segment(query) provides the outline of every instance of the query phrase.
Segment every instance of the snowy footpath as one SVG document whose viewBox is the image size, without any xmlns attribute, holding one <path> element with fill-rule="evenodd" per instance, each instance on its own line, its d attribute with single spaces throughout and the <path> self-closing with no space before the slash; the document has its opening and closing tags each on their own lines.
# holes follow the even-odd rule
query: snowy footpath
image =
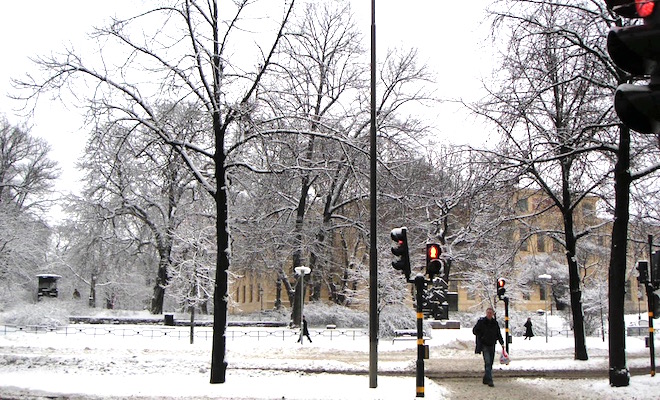
<svg viewBox="0 0 660 400">
<path fill-rule="evenodd" d="M 369 341 L 363 330 L 312 330 L 312 343 L 297 344 L 296 332 L 283 328 L 229 328 L 226 359 L 230 363 L 225 384 L 210 384 L 211 328 L 196 328 L 194 344 L 189 343 L 189 329 L 184 327 L 83 325 L 71 325 L 63 329 L 44 331 L 0 326 L 0 398 L 5 399 L 276 399 L 415 399 L 415 340 L 379 340 L 377 388 L 369 388 Z M 483 367 L 481 356 L 474 354 L 474 340 L 469 328 L 456 330 L 434 330 L 430 341 L 430 359 L 426 361 L 425 397 L 432 399 L 483 399 L 500 397 L 510 399 L 656 399 L 660 385 L 660 378 L 645 374 L 632 376 L 630 386 L 612 389 L 608 384 L 607 342 L 598 337 L 589 337 L 587 341 L 590 360 L 577 362 L 573 358 L 573 338 L 564 336 L 546 338 L 539 336 L 527 341 L 516 336 L 510 346 L 512 362 L 508 365 L 497 364 L 494 369 L 495 387 L 489 388 L 481 384 L 479 377 Z M 642 371 L 650 365 L 649 353 L 642 337 L 627 337 L 628 366 L 635 371 Z"/>
</svg>

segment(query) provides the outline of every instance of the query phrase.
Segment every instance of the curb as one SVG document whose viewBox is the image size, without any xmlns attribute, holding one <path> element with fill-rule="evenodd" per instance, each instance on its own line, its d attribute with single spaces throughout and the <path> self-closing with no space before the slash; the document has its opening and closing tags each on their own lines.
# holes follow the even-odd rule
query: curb
<svg viewBox="0 0 660 400">
<path fill-rule="evenodd" d="M 514 378 L 540 378 L 573 379 L 600 378 L 607 379 L 610 371 L 604 370 L 576 369 L 558 369 L 554 370 L 498 370 L 493 372 L 497 377 Z M 327 370 L 320 368 L 277 368 L 241 367 L 239 368 L 229 368 L 230 370 L 241 371 L 272 371 L 286 373 L 319 374 L 350 375 L 366 376 L 370 373 L 367 369 L 353 370 Z M 426 370 L 424 374 L 426 378 L 438 380 L 441 379 L 466 379 L 481 378 L 483 375 L 483 371 L 452 371 Z M 387 370 L 378 372 L 378 376 L 407 376 L 414 377 L 416 372 L 413 370 Z M 631 376 L 650 375 L 650 368 L 645 368 L 636 367 L 628 369 Z"/>
</svg>

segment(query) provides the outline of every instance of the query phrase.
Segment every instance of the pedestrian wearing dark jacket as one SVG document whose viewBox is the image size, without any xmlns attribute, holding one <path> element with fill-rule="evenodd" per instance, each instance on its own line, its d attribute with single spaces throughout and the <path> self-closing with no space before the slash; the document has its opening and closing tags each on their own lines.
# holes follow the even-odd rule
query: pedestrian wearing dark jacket
<svg viewBox="0 0 660 400">
<path fill-rule="evenodd" d="M 302 321 L 302 327 L 301 334 L 299 338 L 298 343 L 302 344 L 303 340 L 303 336 L 307 337 L 307 338 L 311 344 L 312 342 L 308 329 L 307 322 L 305 316 L 303 316 Z"/>
<path fill-rule="evenodd" d="M 529 316 L 524 326 L 526 329 L 524 336 L 526 338 L 523 340 L 531 339 L 534 335 L 532 328 L 532 324 L 531 319 Z"/>
<path fill-rule="evenodd" d="M 473 333 L 476 338 L 476 344 L 475 353 L 481 352 L 484 360 L 484 368 L 485 372 L 483 378 L 483 383 L 493 387 L 494 385 L 492 375 L 492 367 L 495 355 L 495 351 L 496 341 L 501 344 L 503 353 L 505 352 L 503 339 L 498 322 L 494 317 L 494 310 L 489 307 L 486 311 L 486 316 L 479 319 L 473 329 Z"/>
</svg>

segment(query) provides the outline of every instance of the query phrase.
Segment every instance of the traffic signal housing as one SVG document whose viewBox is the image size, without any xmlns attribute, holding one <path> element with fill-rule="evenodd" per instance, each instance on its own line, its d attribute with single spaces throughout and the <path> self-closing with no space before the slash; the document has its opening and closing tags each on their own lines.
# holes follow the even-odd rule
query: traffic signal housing
<svg viewBox="0 0 660 400">
<path fill-rule="evenodd" d="M 660 289 L 660 251 L 654 251 L 651 256 L 650 275 L 647 280 L 647 281 L 651 283 L 654 289 Z"/>
<path fill-rule="evenodd" d="M 637 264 L 636 268 L 638 272 L 638 276 L 637 277 L 639 284 L 645 284 L 649 283 L 648 261 L 643 260 L 639 260 Z"/>
<path fill-rule="evenodd" d="M 435 243 L 427 243 L 426 248 L 426 271 L 431 281 L 435 275 L 444 275 L 444 263 L 440 256 L 442 252 L 439 244 Z"/>
<path fill-rule="evenodd" d="M 622 122 L 631 129 L 644 134 L 660 133 L 660 70 L 659 66 L 660 58 L 660 6 L 660 2 L 647 0 L 606 0 L 607 6 L 615 13 L 626 18 L 643 18 L 645 24 L 612 28 L 608 35 L 607 42 L 607 50 L 614 64 L 622 70 L 629 73 L 635 79 L 645 79 L 650 78 L 648 85 L 638 85 L 625 83 L 618 86 L 615 93 L 614 104 L 616 112 Z"/>
<path fill-rule="evenodd" d="M 392 262 L 393 269 L 399 270 L 406 276 L 406 280 L 410 280 L 411 270 L 408 244 L 407 237 L 407 227 L 399 227 L 401 228 L 396 228 L 391 231 L 391 238 L 395 243 L 391 249 L 392 253 L 399 258 Z"/>
<path fill-rule="evenodd" d="M 627 18 L 637 18 L 649 16 L 653 12 L 654 4 L 648 4 L 651 3 L 655 3 L 655 1 L 639 0 L 606 0 L 607 7 L 620 16 Z"/>
<path fill-rule="evenodd" d="M 499 278 L 497 281 L 497 295 L 500 300 L 503 298 L 506 292 L 506 286 L 505 288 L 506 282 L 507 281 L 503 278 Z"/>
</svg>

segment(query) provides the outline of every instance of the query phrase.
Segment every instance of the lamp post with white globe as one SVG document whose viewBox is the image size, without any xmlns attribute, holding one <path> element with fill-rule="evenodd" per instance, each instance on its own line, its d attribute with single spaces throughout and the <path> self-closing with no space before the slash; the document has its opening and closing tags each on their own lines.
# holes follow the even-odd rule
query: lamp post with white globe
<svg viewBox="0 0 660 400">
<path fill-rule="evenodd" d="M 300 290 L 300 338 L 300 342 L 302 346 L 303 340 L 303 319 L 304 297 L 304 276 L 310 273 L 311 269 L 305 266 L 300 266 L 294 268 L 295 273 L 300 276 L 301 283 Z"/>
</svg>

